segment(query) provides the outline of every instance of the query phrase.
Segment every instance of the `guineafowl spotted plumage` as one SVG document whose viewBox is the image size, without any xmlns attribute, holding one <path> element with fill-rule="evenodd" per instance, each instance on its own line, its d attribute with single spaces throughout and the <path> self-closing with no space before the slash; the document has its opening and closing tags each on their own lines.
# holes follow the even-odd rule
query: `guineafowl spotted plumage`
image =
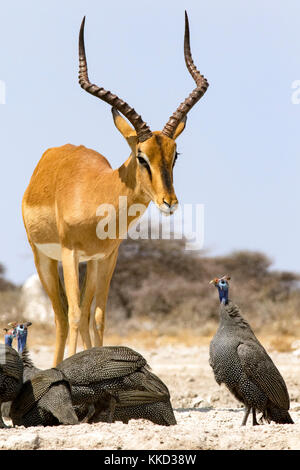
<svg viewBox="0 0 300 470">
<path fill-rule="evenodd" d="M 228 299 L 228 292 L 229 288 L 228 279 L 224 277 L 213 281 L 219 292 L 220 302 L 220 325 L 210 344 L 209 357 L 209 363 L 213 370 L 215 378 L 218 384 L 224 383 L 233 395 L 241 402 L 245 404 L 245 412 L 242 425 L 246 424 L 251 408 L 253 416 L 253 425 L 258 424 L 256 420 L 256 411 L 262 412 L 262 418 L 267 422 L 272 421 L 283 424 L 294 423 L 289 413 L 289 394 L 283 378 L 266 351 L 256 337 L 249 324 L 242 316 L 238 307 Z M 223 295 L 225 290 L 227 294 Z"/>
<path fill-rule="evenodd" d="M 119 419 L 127 423 L 130 419 L 145 418 L 162 425 L 174 425 L 176 421 L 170 401 L 170 394 L 165 384 L 155 375 L 151 372 L 144 357 L 135 351 L 127 347 L 96 347 L 79 353 L 65 360 L 56 367 L 61 370 L 69 381 L 71 385 L 73 403 L 80 407 L 89 405 L 91 410 L 95 408 L 94 414 L 90 418 L 91 422 L 104 419 L 110 421 Z"/>
<path fill-rule="evenodd" d="M 169 391 L 163 382 L 149 370 L 146 360 L 138 353 L 127 347 L 96 347 L 76 354 L 64 360 L 56 368 L 41 371 L 35 367 L 30 359 L 27 351 L 22 355 L 24 363 L 24 376 L 27 380 L 11 409 L 11 416 L 14 424 L 37 425 L 70 424 L 70 405 L 75 412 L 77 422 L 89 422 L 106 421 L 111 422 L 117 420 L 127 422 L 131 419 L 145 418 L 157 424 L 166 425 L 177 424 L 170 401 Z M 62 399 L 64 404 L 64 410 L 68 410 L 67 419 L 65 415 L 61 417 Z M 59 390 L 60 398 L 56 398 Z"/>
<path fill-rule="evenodd" d="M 78 419 L 73 407 L 69 383 L 64 376 L 62 372 L 54 368 L 45 370 L 42 370 L 35 367 L 31 359 L 27 347 L 22 351 L 23 371 L 23 385 L 19 393 L 11 405 L 10 412 L 10 417 L 15 425 L 24 425 L 25 427 L 34 426 L 49 426 L 61 424 L 78 424 Z"/>
<path fill-rule="evenodd" d="M 14 400 L 19 392 L 22 386 L 23 370 L 23 364 L 18 352 L 8 345 L 0 344 L 0 410 L 1 410 L 1 404 L 7 402 Z M 1 411 L 0 412 L 0 428 L 7 427 L 3 421 Z"/>
<path fill-rule="evenodd" d="M 72 401 L 69 383 L 61 372 L 55 369 L 49 369 L 37 373 L 30 379 L 24 383 L 19 393 L 12 403 L 10 411 L 10 416 L 14 425 L 23 425 L 26 427 L 30 426 L 66 424 L 78 424 L 78 419 L 72 405 Z"/>
</svg>

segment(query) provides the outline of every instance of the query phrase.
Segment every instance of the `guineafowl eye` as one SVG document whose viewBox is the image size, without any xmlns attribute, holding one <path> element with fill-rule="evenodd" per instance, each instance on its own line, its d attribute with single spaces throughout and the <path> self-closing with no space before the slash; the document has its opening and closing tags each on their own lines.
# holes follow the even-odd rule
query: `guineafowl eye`
<svg viewBox="0 0 300 470">
<path fill-rule="evenodd" d="M 219 286 L 222 287 L 228 287 L 228 284 L 226 280 L 222 279 L 219 281 Z"/>
</svg>

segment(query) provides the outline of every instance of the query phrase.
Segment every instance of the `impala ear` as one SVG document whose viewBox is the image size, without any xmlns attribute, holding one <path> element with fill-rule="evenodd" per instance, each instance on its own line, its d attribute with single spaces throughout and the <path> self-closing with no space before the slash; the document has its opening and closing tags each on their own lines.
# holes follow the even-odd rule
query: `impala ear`
<svg viewBox="0 0 300 470">
<path fill-rule="evenodd" d="M 132 151 L 135 151 L 137 143 L 138 143 L 138 138 L 135 129 L 131 127 L 125 118 L 123 118 L 116 108 L 112 107 L 112 112 L 114 123 L 116 127 L 127 141 Z"/>
<path fill-rule="evenodd" d="M 187 119 L 187 116 L 185 116 L 182 121 L 181 120 L 177 127 L 174 133 L 173 139 L 176 140 L 178 136 L 182 133 L 185 128 Z"/>
</svg>

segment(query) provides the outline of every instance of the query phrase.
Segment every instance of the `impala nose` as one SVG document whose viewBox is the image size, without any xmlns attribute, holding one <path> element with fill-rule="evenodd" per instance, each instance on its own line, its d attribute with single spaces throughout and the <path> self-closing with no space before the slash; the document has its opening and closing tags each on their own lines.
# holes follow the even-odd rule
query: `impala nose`
<svg viewBox="0 0 300 470">
<path fill-rule="evenodd" d="M 164 214 L 169 215 L 174 213 L 178 207 L 178 201 L 177 199 L 171 200 L 169 202 L 164 199 L 163 198 L 163 203 L 159 205 L 159 208 Z"/>
</svg>

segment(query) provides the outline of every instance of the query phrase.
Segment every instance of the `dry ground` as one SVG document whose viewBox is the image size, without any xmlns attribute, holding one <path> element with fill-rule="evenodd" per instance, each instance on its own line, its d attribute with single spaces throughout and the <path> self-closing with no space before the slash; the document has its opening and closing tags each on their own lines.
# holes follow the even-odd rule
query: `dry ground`
<svg viewBox="0 0 300 470">
<path fill-rule="evenodd" d="M 40 427 L 25 428 L 21 427 L 0 430 L 0 449 L 152 449 L 232 449 L 300 449 L 300 355 L 294 352 L 280 352 L 273 350 L 271 346 L 273 339 L 264 338 L 264 343 L 275 363 L 281 372 L 287 384 L 291 400 L 291 414 L 295 424 L 289 425 L 266 424 L 252 427 L 250 418 L 246 427 L 240 427 L 244 410 L 225 388 L 217 386 L 208 362 L 208 350 L 209 338 L 198 338 L 198 345 L 190 339 L 184 343 L 177 342 L 171 338 L 153 338 L 149 337 L 142 340 L 138 338 L 123 339 L 115 337 L 107 338 L 107 344 L 122 344 L 133 347 L 144 355 L 155 373 L 163 379 L 169 388 L 178 425 L 170 427 L 162 427 L 143 420 L 130 421 L 128 426 L 120 422 L 114 423 L 83 424 L 74 426 Z M 53 350 L 48 344 L 31 345 L 32 357 L 38 367 L 47 368 L 51 365 Z"/>
</svg>

